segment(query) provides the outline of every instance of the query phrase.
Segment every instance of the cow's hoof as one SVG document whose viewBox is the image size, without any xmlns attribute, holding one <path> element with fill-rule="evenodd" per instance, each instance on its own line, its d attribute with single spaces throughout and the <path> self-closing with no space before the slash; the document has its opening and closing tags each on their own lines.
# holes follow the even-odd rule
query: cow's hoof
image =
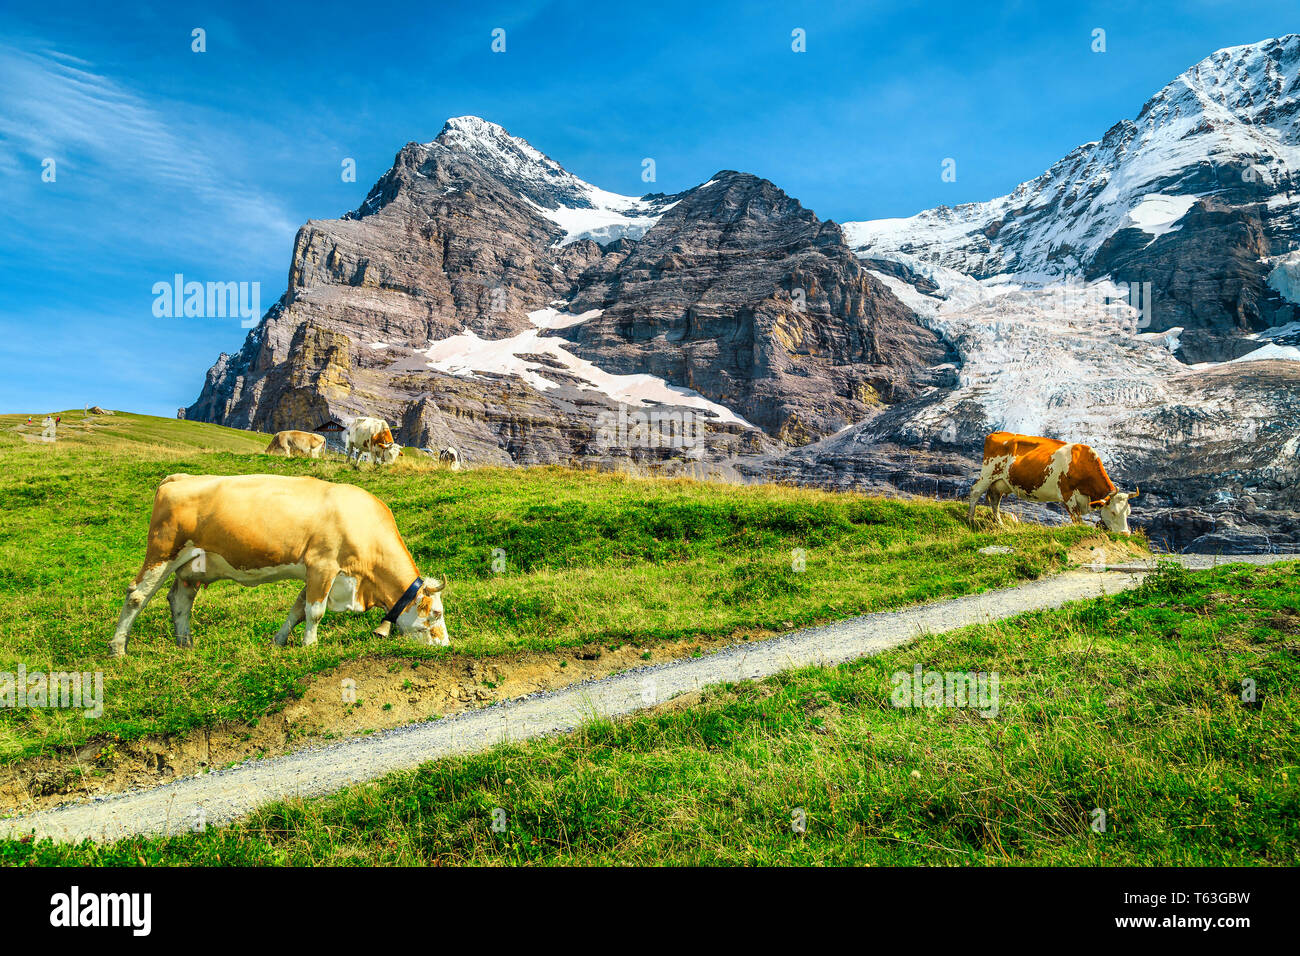
<svg viewBox="0 0 1300 956">
<path fill-rule="evenodd" d="M 273 637 L 273 644 L 278 647 L 283 647 L 287 645 L 288 641 L 288 635 L 278 631 Z"/>
<path fill-rule="evenodd" d="M 121 645 L 110 643 L 109 648 L 110 657 L 115 658 L 122 658 L 126 656 L 126 650 L 125 645 Z"/>
<path fill-rule="evenodd" d="M 193 644 L 192 638 L 188 636 L 180 637 L 182 636 L 177 636 L 175 642 L 178 647 L 185 648 L 192 648 Z"/>
</svg>

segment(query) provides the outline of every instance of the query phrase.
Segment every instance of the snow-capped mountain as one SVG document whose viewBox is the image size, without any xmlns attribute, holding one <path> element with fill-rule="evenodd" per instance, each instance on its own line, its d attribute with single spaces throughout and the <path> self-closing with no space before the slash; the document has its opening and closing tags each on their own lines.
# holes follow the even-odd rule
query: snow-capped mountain
<svg viewBox="0 0 1300 956">
<path fill-rule="evenodd" d="M 1190 363 L 1231 360 L 1255 348 L 1254 336 L 1300 317 L 1293 290 L 1299 265 L 1294 254 L 1300 242 L 1300 34 L 1217 51 L 1182 74 L 1144 104 L 1135 119 L 1118 122 L 1100 140 L 1080 146 L 1040 176 L 993 200 L 925 211 L 908 218 L 849 223 L 844 228 L 851 245 L 865 259 L 902 261 L 905 257 L 947 267 L 976 278 L 1013 275 L 1021 282 L 1053 282 L 1066 278 L 1111 279 L 1142 296 L 1145 326 L 1154 331 L 1182 328 L 1179 358 Z"/>
<path fill-rule="evenodd" d="M 564 245 L 587 237 L 603 244 L 622 238 L 634 240 L 644 235 L 675 202 L 676 197 L 653 194 L 638 198 L 605 191 L 577 177 L 522 139 L 511 135 L 502 127 L 473 115 L 449 119 L 437 139 L 419 146 L 430 154 L 444 153 L 451 157 L 472 155 L 477 165 L 502 185 L 534 206 L 537 211 L 565 231 L 556 244 Z M 377 185 L 366 203 L 382 195 L 381 185 Z M 464 184 L 452 183 L 447 190 L 462 189 Z"/>
<path fill-rule="evenodd" d="M 848 249 L 841 232 L 764 179 L 727 170 L 676 196 L 621 197 L 585 182 L 501 127 L 474 116 L 449 120 L 436 139 L 405 146 L 359 208 L 339 220 L 309 221 L 296 236 L 287 291 L 236 355 L 219 358 L 189 416 L 246 428 L 314 427 L 328 418 L 377 413 L 396 423 L 399 440 L 415 446 L 454 441 L 481 462 L 566 461 L 592 454 L 597 421 L 609 411 L 676 411 L 703 419 L 715 440 L 711 458 L 823 436 L 944 379 L 945 346 Z"/>
<path fill-rule="evenodd" d="M 337 220 L 309 221 L 296 235 L 287 290 L 234 356 L 220 356 L 188 416 L 245 428 L 314 428 L 328 419 L 377 413 L 407 446 L 457 445 L 473 463 L 602 462 L 630 458 L 660 466 L 687 458 L 738 475 L 847 488 L 963 496 L 990 430 L 1009 429 L 1093 444 L 1121 486 L 1141 485 L 1145 497 L 1133 520 L 1159 540 L 1206 549 L 1300 548 L 1300 175 L 1300 36 L 1215 52 L 1151 98 L 1139 113 L 1000 199 L 840 228 L 759 177 L 726 169 L 678 195 L 620 196 L 587 183 L 503 128 L 474 116 L 451 119 L 434 140 L 405 145 L 358 209 Z M 604 441 L 606 424 L 627 414 L 665 413 L 704 422 L 704 444 L 687 449 Z"/>
<path fill-rule="evenodd" d="M 1148 496 L 1136 520 L 1168 543 L 1205 548 L 1300 547 L 1300 347 L 1300 189 L 1300 35 L 1220 50 L 1188 70 L 1098 141 L 1081 146 L 1037 178 L 992 201 L 929 210 L 908 218 L 849 223 L 842 228 L 856 253 L 955 350 L 959 368 L 955 388 L 904 404 L 825 440 L 768 459 L 752 471 L 762 476 L 830 485 L 960 496 L 968 485 L 983 436 L 996 429 L 1088 442 L 1099 451 L 1118 480 L 1141 484 Z"/>
<path fill-rule="evenodd" d="M 864 257 L 887 258 L 901 252 L 980 278 L 1013 272 L 1029 279 L 1096 274 L 1094 266 L 1104 244 L 1121 230 L 1134 228 L 1150 240 L 1180 229 L 1180 222 L 1199 198 L 1214 197 L 1234 205 L 1256 201 L 1266 204 L 1271 242 L 1284 246 L 1297 235 L 1297 208 L 1300 203 L 1300 34 L 1221 50 L 1193 66 L 1147 101 L 1134 120 L 1120 120 L 1100 140 L 1081 145 L 1041 175 L 990 201 L 927 210 L 907 218 L 848 223 L 843 226 L 851 246 Z"/>
</svg>

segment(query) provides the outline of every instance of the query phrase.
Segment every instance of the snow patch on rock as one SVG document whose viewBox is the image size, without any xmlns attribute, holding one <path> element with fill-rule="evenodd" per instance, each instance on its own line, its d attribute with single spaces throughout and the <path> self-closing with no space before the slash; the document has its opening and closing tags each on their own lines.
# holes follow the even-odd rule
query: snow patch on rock
<svg viewBox="0 0 1300 956">
<path fill-rule="evenodd" d="M 1267 284 L 1288 301 L 1294 303 L 1300 303 L 1300 250 L 1283 256 L 1276 260 L 1276 264 L 1267 276 Z"/>
<path fill-rule="evenodd" d="M 563 246 L 587 237 L 602 244 L 623 238 L 634 240 L 642 237 L 674 203 L 666 197 L 642 198 L 621 195 L 600 189 L 574 175 L 523 139 L 511 135 L 502 127 L 476 116 L 462 116 L 448 120 L 436 141 L 423 145 L 429 149 L 444 148 L 468 155 L 514 189 L 541 214 L 561 227 L 565 234 L 556 245 Z"/>
<path fill-rule="evenodd" d="M 577 315 L 546 308 L 528 314 L 535 328 L 503 339 L 483 339 L 471 330 L 432 343 L 420 351 L 428 368 L 460 377 L 470 377 L 488 374 L 518 376 L 538 391 L 549 391 L 570 383 L 564 380 L 570 375 L 586 383 L 577 387 L 600 392 L 613 401 L 635 407 L 665 405 L 697 409 L 707 417 L 726 423 L 750 427 L 749 423 L 729 409 L 690 389 L 670 384 L 663 379 L 649 374 L 622 375 L 608 372 L 568 351 L 574 343 L 550 333 L 554 330 L 572 327 L 600 314 L 600 309 Z M 540 355 L 557 362 L 557 369 L 537 360 Z M 555 370 L 563 373 L 561 381 L 547 375 Z"/>
<path fill-rule="evenodd" d="M 1200 197 L 1195 195 L 1172 196 L 1159 193 L 1153 193 L 1141 197 L 1128 214 L 1128 223 L 1155 237 L 1163 235 L 1181 228 L 1177 223 L 1190 209 Z"/>
<path fill-rule="evenodd" d="M 1231 361 L 1235 363 L 1265 360 L 1279 360 L 1300 361 L 1300 348 L 1293 346 L 1286 346 L 1273 343 L 1269 343 Z"/>
</svg>

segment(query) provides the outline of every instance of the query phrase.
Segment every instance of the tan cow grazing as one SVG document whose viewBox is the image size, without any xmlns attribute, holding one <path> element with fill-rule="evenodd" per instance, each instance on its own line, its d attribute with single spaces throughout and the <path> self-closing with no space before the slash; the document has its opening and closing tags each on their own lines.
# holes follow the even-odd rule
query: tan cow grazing
<svg viewBox="0 0 1300 956">
<path fill-rule="evenodd" d="M 1100 459 L 1089 445 L 995 431 L 985 439 L 981 472 L 971 491 L 968 520 L 973 523 L 978 500 L 987 492 L 995 521 L 1001 522 L 1000 501 L 1004 495 L 1014 494 L 1026 500 L 1063 503 L 1073 522 L 1077 523 L 1093 510 L 1098 510 L 1105 527 L 1114 532 L 1129 533 L 1130 502 L 1140 494 L 1140 489 L 1130 494 L 1117 491 Z"/>
<path fill-rule="evenodd" d="M 198 589 L 217 580 L 230 580 L 248 586 L 292 578 L 306 582 L 274 640 L 277 645 L 285 645 L 297 625 L 305 621 L 303 645 L 315 644 L 317 626 L 325 611 L 364 611 L 379 605 L 390 610 L 374 633 L 387 637 L 392 626 L 428 644 L 448 645 L 441 594 L 445 584 L 435 579 L 423 580 L 387 506 L 362 488 L 310 478 L 269 475 L 197 476 L 178 474 L 166 477 L 156 491 L 145 559 L 141 570 L 130 586 L 110 648 L 113 656 L 125 655 L 130 629 L 137 615 L 172 573 L 176 578 L 168 595 L 177 645 L 190 646 L 190 612 Z"/>
<path fill-rule="evenodd" d="M 312 458 L 320 458 L 326 443 L 323 435 L 299 430 L 285 430 L 277 432 L 265 450 L 264 454 L 279 455 L 290 457 L 297 455 Z"/>
</svg>

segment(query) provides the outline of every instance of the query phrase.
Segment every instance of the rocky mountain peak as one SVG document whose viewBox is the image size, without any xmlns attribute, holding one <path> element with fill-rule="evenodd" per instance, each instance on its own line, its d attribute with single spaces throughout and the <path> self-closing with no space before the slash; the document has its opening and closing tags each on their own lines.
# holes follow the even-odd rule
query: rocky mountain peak
<svg viewBox="0 0 1300 956">
<path fill-rule="evenodd" d="M 824 222 L 770 181 L 730 169 L 679 195 L 622 196 L 592 186 L 499 125 L 469 116 L 450 119 L 433 142 L 406 144 L 359 209 L 340 220 L 309 221 L 297 234 L 287 293 L 236 355 L 216 364 L 192 413 L 198 418 L 254 427 L 314 427 L 313 417 L 376 413 L 397 424 L 404 444 L 457 436 L 489 460 L 552 461 L 584 456 L 599 415 L 621 401 L 638 407 L 687 408 L 707 419 L 721 456 L 746 447 L 811 441 L 940 382 L 946 349 L 905 306 L 860 266 L 835 223 Z"/>
<path fill-rule="evenodd" d="M 922 262 L 984 280 L 1008 275 L 1032 282 L 1103 278 L 1151 289 L 1144 320 L 1152 331 L 1184 328 L 1182 358 L 1189 362 L 1235 358 L 1253 346 L 1239 338 L 1291 320 L 1294 309 L 1268 289 L 1266 257 L 1282 256 L 1300 247 L 1300 34 L 1217 51 L 1189 68 L 1145 102 L 1136 119 L 1117 122 L 1101 139 L 1076 148 L 1041 175 L 992 200 L 924 211 L 908 218 L 844 224 L 851 246 L 866 259 Z M 1198 262 L 1195 276 L 1180 264 Z"/>
<path fill-rule="evenodd" d="M 955 495 L 964 493 L 988 431 L 1008 429 L 1088 442 L 1102 452 L 1118 483 L 1143 485 L 1146 527 L 1209 549 L 1232 546 L 1248 526 L 1269 546 L 1300 544 L 1295 518 L 1300 364 L 1300 186 L 1295 110 L 1300 99 L 1300 40 L 1292 36 L 1214 53 L 1158 92 L 1143 108 L 1002 198 L 939 207 L 906 219 L 836 225 L 762 177 L 727 169 L 683 193 L 624 196 L 597 189 L 504 128 L 477 117 L 453 117 L 432 142 L 407 144 L 355 214 L 305 224 L 295 242 L 288 290 L 234 355 L 219 357 L 188 417 L 242 427 L 311 429 L 326 419 L 369 413 L 388 419 L 404 445 L 456 444 L 473 463 L 600 462 L 632 459 L 659 469 L 682 459 L 683 448 L 602 444 L 600 423 L 637 410 L 701 422 L 707 439 L 686 457 L 720 471 L 836 486 Z M 1097 280 L 1101 298 L 1072 298 L 1078 280 Z"/>
<path fill-rule="evenodd" d="M 1294 105 L 1300 86 L 1296 76 L 1300 69 L 1300 33 L 1249 44 L 1221 49 L 1193 65 L 1153 98 L 1148 105 L 1163 102 L 1176 103 L 1194 99 L 1201 112 L 1211 114 L 1223 111 L 1218 117 L 1233 123 L 1275 124 L 1278 108 L 1290 102 L 1291 108 L 1281 128 L 1290 133 L 1292 143 L 1296 132 Z"/>
<path fill-rule="evenodd" d="M 686 242 L 691 235 L 717 249 L 745 247 L 751 251 L 769 248 L 776 244 L 786 247 L 814 239 L 824 227 L 816 215 L 770 181 L 748 173 L 725 170 L 718 172 L 705 183 L 681 194 L 675 202 L 665 207 L 657 227 L 646 236 L 638 250 L 641 255 L 654 255 L 661 249 Z"/>
<path fill-rule="evenodd" d="M 425 147 L 435 153 L 440 149 L 450 151 L 470 160 L 513 192 L 546 209 L 565 207 L 580 209 L 593 208 L 592 194 L 594 187 L 575 176 L 523 139 L 509 134 L 503 127 L 475 116 L 462 116 L 448 120 L 437 138 Z"/>
</svg>

